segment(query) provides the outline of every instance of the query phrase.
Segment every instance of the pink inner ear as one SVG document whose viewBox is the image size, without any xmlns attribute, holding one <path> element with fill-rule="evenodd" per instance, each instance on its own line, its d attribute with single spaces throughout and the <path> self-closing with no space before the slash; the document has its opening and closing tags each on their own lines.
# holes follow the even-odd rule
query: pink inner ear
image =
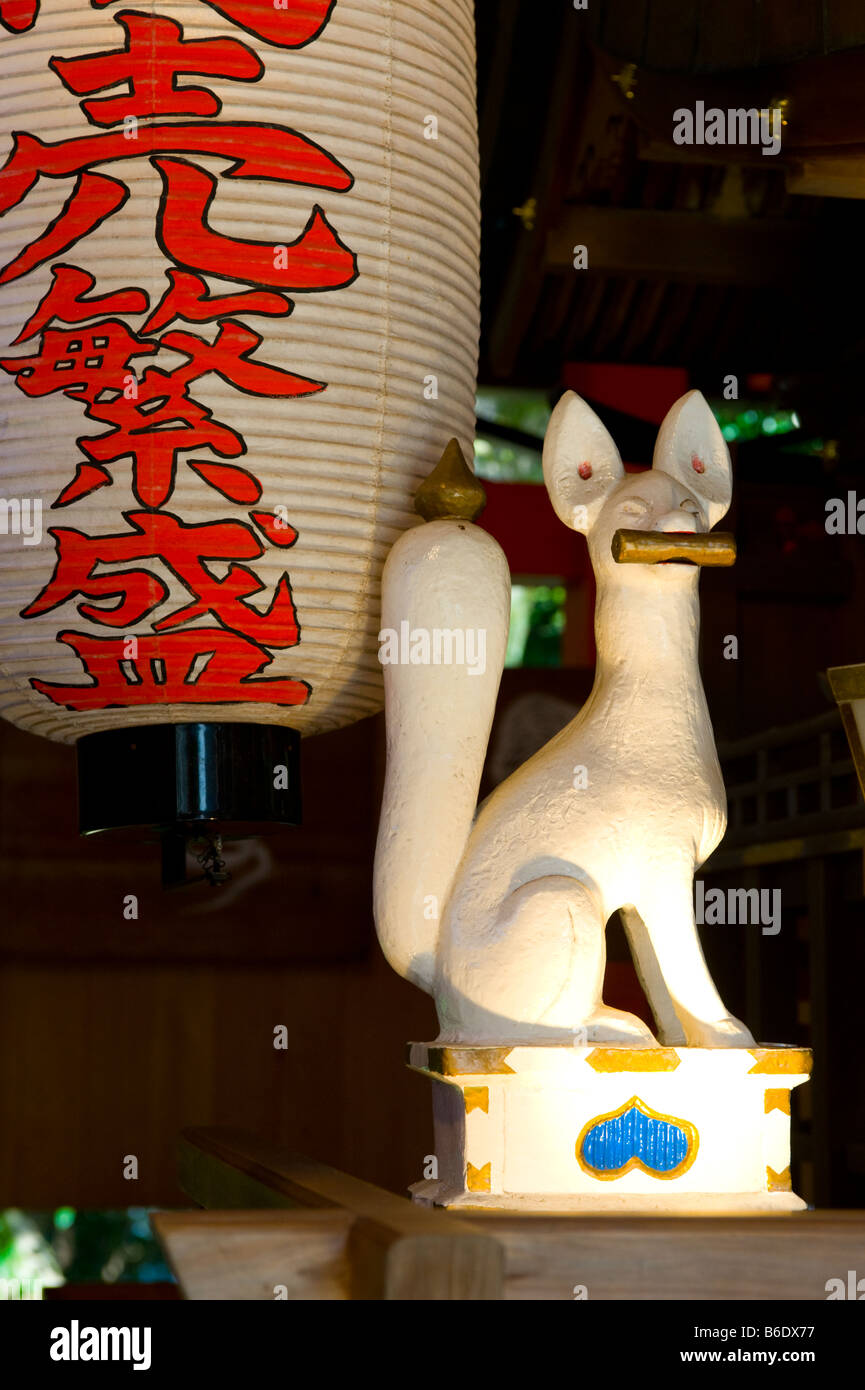
<svg viewBox="0 0 865 1390">
<path fill-rule="evenodd" d="M 579 476 L 584 480 L 588 480 L 592 475 L 592 465 L 588 462 L 582 462 L 578 467 Z"/>
<path fill-rule="evenodd" d="M 691 461 L 693 470 L 699 474 L 703 474 L 705 471 L 705 465 L 701 459 L 698 456 L 694 455 Z"/>
</svg>

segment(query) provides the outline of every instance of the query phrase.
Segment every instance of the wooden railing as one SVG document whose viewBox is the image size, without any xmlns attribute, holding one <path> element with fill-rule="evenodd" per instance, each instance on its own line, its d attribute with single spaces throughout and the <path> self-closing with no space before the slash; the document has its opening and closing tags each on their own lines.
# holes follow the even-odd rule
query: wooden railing
<svg viewBox="0 0 865 1390">
<path fill-rule="evenodd" d="M 421 1206 L 314 1161 L 291 1154 L 238 1130 L 199 1128 L 185 1131 L 181 1139 L 180 1182 L 192 1200 L 208 1210 L 155 1213 L 151 1220 L 186 1298 L 234 1300 L 572 1300 L 576 1298 L 682 1300 L 825 1300 L 828 1275 L 855 1268 L 863 1248 L 865 1213 L 836 1211 L 762 1217 L 675 1217 L 537 1214 L 487 1210 L 458 1213 Z"/>
<path fill-rule="evenodd" d="M 720 743 L 718 749 L 728 799 L 728 829 L 724 840 L 706 868 L 713 869 L 848 850 L 865 844 L 865 809 L 839 712 L 831 709 L 811 719 L 794 724 L 769 729 L 736 742 Z"/>
<path fill-rule="evenodd" d="M 154 1227 L 188 1298 L 279 1299 L 485 1300 L 502 1298 L 504 1253 L 497 1241 L 446 1213 L 437 1212 L 317 1162 L 284 1151 L 236 1129 L 193 1128 L 182 1133 L 180 1152 L 180 1182 L 185 1192 L 206 1212 L 163 1212 L 154 1216 Z"/>
</svg>

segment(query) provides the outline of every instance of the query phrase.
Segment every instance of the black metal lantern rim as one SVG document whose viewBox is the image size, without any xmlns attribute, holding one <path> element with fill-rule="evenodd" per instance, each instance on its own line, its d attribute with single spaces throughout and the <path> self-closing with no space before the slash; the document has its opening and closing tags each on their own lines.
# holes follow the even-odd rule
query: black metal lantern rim
<svg viewBox="0 0 865 1390">
<path fill-rule="evenodd" d="M 227 838 L 238 838 L 301 823 L 300 736 L 296 730 L 279 725 L 219 721 L 175 724 L 162 723 L 108 730 L 84 736 L 77 744 L 80 833 L 86 836 L 111 831 L 181 834 L 187 838 L 217 833 Z"/>
</svg>

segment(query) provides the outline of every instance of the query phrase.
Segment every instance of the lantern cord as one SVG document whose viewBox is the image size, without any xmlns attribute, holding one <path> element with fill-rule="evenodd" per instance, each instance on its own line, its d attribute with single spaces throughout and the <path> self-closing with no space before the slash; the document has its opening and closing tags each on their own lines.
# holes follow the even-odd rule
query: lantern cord
<svg viewBox="0 0 865 1390">
<path fill-rule="evenodd" d="M 193 842 L 190 847 L 198 851 L 195 856 L 197 863 L 201 866 L 206 880 L 212 886 L 219 886 L 231 879 L 231 872 L 222 856 L 223 845 L 221 835 L 215 834 Z"/>
</svg>

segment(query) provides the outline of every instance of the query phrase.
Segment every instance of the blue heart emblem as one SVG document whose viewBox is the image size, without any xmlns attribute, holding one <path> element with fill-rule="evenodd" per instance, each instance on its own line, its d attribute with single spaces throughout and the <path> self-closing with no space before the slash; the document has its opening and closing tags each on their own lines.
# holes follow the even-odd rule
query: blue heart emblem
<svg viewBox="0 0 865 1390">
<path fill-rule="evenodd" d="M 690 1122 L 656 1112 L 635 1096 L 617 1111 L 591 1120 L 584 1128 L 577 1142 L 576 1155 L 583 1169 L 596 1178 L 615 1179 L 636 1168 L 660 1179 L 676 1178 L 686 1171 L 695 1159 L 699 1142 L 698 1132 Z"/>
</svg>

